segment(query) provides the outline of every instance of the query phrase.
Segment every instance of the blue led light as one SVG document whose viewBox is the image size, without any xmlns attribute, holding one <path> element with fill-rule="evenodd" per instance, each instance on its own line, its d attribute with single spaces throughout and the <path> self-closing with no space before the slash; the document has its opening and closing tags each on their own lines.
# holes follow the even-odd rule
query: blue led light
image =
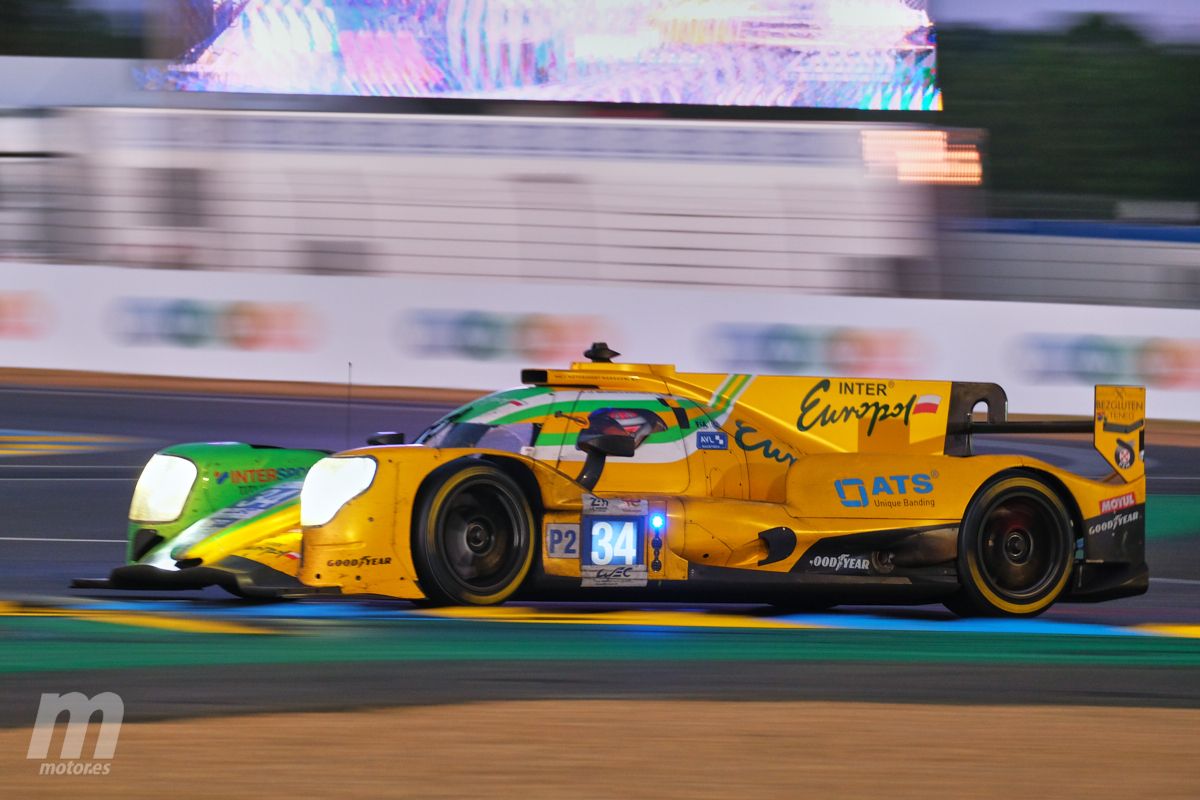
<svg viewBox="0 0 1200 800">
<path fill-rule="evenodd" d="M 650 516 L 650 524 L 653 529 L 660 530 L 665 526 L 665 518 L 661 513 L 656 513 Z"/>
</svg>

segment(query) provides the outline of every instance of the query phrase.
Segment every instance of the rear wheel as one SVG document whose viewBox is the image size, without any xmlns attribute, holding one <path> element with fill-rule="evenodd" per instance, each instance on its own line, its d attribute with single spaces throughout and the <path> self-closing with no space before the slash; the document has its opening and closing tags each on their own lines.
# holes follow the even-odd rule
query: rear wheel
<svg viewBox="0 0 1200 800">
<path fill-rule="evenodd" d="M 1034 616 L 1045 610 L 1062 594 L 1070 578 L 1074 555 L 1074 543 L 1068 510 L 1057 493 L 1042 481 L 1030 475 L 1011 474 L 1000 476 L 982 490 L 969 507 L 959 534 L 957 563 L 961 586 L 959 593 L 946 603 L 951 610 L 963 616 Z"/>
<path fill-rule="evenodd" d="M 423 591 L 432 603 L 474 605 L 489 605 L 503 602 L 517 590 L 530 570 L 534 553 L 533 538 L 534 521 L 530 505 L 518 483 L 492 464 L 469 462 L 462 464 L 450 464 L 435 472 L 429 485 L 425 487 L 414 519 L 413 556 Z"/>
</svg>

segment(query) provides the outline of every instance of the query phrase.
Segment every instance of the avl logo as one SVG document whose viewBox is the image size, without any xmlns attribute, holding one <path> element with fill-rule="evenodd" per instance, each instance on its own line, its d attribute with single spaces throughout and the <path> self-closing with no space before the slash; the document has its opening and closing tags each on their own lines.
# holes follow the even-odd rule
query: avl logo
<svg viewBox="0 0 1200 800">
<path fill-rule="evenodd" d="M 728 450 L 728 436 L 724 431 L 701 430 L 696 433 L 696 448 L 700 450 Z"/>
<path fill-rule="evenodd" d="M 120 696 L 111 692 L 100 693 L 90 698 L 79 691 L 65 694 L 42 693 L 26 759 L 43 761 L 39 770 L 40 775 L 108 775 L 111 768 L 110 760 L 114 757 L 124 713 L 124 703 Z M 100 728 L 90 761 L 80 759 L 91 720 L 98 712 Z M 67 717 L 67 727 L 57 761 L 49 760 L 50 748 L 58 720 L 65 713 Z"/>
<path fill-rule="evenodd" d="M 896 496 L 917 495 L 927 495 L 933 491 L 933 480 L 936 476 L 936 472 L 931 474 L 924 473 L 881 476 L 866 479 L 858 478 L 845 478 L 836 480 L 834 486 L 841 504 L 848 508 L 864 508 L 882 499 L 895 500 Z"/>
</svg>

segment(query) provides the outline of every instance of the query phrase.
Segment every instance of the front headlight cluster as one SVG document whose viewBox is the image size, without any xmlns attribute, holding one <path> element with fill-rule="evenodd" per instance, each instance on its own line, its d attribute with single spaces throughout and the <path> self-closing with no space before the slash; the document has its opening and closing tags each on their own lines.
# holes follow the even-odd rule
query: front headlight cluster
<svg viewBox="0 0 1200 800">
<path fill-rule="evenodd" d="M 155 454 L 150 459 L 142 471 L 135 488 L 129 514 L 130 519 L 135 522 L 160 524 L 171 522 L 179 518 L 198 474 L 197 466 L 188 459 L 173 455 Z"/>
<path fill-rule="evenodd" d="M 368 457 L 329 457 L 318 461 L 309 471 L 305 478 L 300 495 L 300 521 L 302 526 L 322 525 L 330 521 L 345 504 L 369 488 L 373 481 L 377 467 L 375 459 Z"/>
</svg>

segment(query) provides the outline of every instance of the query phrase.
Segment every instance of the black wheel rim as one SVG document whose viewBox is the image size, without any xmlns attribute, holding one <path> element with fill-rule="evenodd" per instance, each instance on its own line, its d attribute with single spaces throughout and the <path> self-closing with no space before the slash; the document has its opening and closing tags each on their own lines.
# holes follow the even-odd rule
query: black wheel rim
<svg viewBox="0 0 1200 800">
<path fill-rule="evenodd" d="M 1001 499 L 989 508 L 980 530 L 979 547 L 980 564 L 984 578 L 992 590 L 1010 600 L 1032 600 L 1045 593 L 1060 578 L 1067 544 L 1063 535 L 1059 516 L 1044 497 L 1022 494 Z"/>
<path fill-rule="evenodd" d="M 516 577 L 522 567 L 527 548 L 528 534 L 525 516 L 519 501 L 502 485 L 487 479 L 476 479 L 457 488 L 445 499 L 437 521 L 438 544 L 442 560 L 454 580 L 471 591 L 485 594 L 503 589 Z"/>
</svg>

